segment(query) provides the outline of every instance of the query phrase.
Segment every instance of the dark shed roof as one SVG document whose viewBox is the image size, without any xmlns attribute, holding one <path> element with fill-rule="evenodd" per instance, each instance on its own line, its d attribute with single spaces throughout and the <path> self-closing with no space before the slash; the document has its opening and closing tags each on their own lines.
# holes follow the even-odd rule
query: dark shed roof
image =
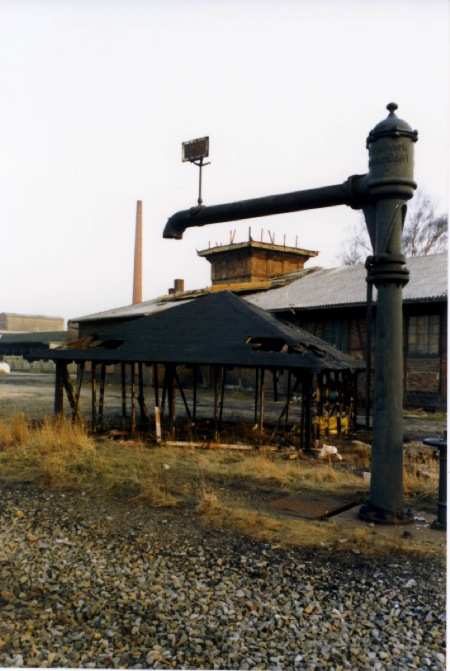
<svg viewBox="0 0 450 671">
<path fill-rule="evenodd" d="M 68 361 L 129 362 L 217 365 L 248 367 L 299 368 L 314 370 L 333 369 L 364 369 L 364 363 L 346 355 L 324 341 L 297 327 L 280 320 L 228 291 L 224 291 L 201 297 L 168 310 L 121 324 L 101 332 L 88 341 L 76 343 L 51 351 L 51 359 Z"/>
</svg>

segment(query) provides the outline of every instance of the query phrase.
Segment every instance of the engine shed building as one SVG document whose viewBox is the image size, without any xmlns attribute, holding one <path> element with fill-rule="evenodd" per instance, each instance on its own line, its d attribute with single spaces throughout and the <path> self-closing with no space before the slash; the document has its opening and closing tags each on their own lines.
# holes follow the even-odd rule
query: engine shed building
<svg viewBox="0 0 450 671">
<path fill-rule="evenodd" d="M 179 302 L 226 289 L 270 313 L 298 326 L 333 345 L 346 354 L 365 362 L 369 359 L 373 368 L 376 315 L 376 289 L 374 289 L 372 306 L 368 309 L 368 298 L 365 266 L 361 264 L 332 268 L 304 267 L 307 260 L 316 256 L 317 252 L 249 240 L 245 243 L 218 246 L 198 253 L 211 263 L 212 283 L 210 287 L 195 291 L 185 291 L 183 282 L 178 279 L 169 294 L 152 300 L 74 319 L 69 323 L 83 337 L 99 330 L 168 308 Z M 447 410 L 447 365 L 448 253 L 408 258 L 409 281 L 403 291 L 404 405 L 412 407 L 421 407 L 431 410 Z M 247 270 L 237 273 L 237 260 L 244 255 Z M 366 384 L 360 375 L 359 399 L 364 400 Z M 295 268 L 285 272 L 287 267 L 281 260 L 284 252 Z"/>
<path fill-rule="evenodd" d="M 151 405 L 168 409 L 167 417 L 172 433 L 176 427 L 176 391 L 182 399 L 185 413 L 189 421 L 197 421 L 197 398 L 196 387 L 199 367 L 208 367 L 213 370 L 214 386 L 213 422 L 221 422 L 226 408 L 225 393 L 228 374 L 236 369 L 253 372 L 255 384 L 254 416 L 262 436 L 267 378 L 271 379 L 273 398 L 280 403 L 278 424 L 288 411 L 294 395 L 301 394 L 300 445 L 310 448 L 313 436 L 313 393 L 320 416 L 330 400 L 321 396 L 321 391 L 333 378 L 335 415 L 338 427 L 343 418 L 348 422 L 355 421 L 355 375 L 364 368 L 364 364 L 298 327 L 283 321 L 230 292 L 222 291 L 177 303 L 149 315 L 127 321 L 52 351 L 46 355 L 56 363 L 55 413 L 62 412 L 65 389 L 74 417 L 80 416 L 79 397 L 84 371 L 89 363 L 91 386 L 92 426 L 94 430 L 103 424 L 105 403 L 105 378 L 107 366 L 113 364 L 121 366 L 123 409 L 125 419 L 127 387 L 130 401 L 128 418 L 131 431 L 136 428 L 138 405 L 142 424 L 150 426 L 149 388 L 144 375 L 144 367 L 152 371 Z M 80 374 L 74 389 L 66 366 L 72 362 L 78 363 Z M 188 403 L 183 383 L 186 379 L 187 371 L 191 371 L 192 404 Z M 284 385 L 278 384 L 281 373 L 285 373 Z M 97 396 L 97 381 L 101 388 Z"/>
</svg>

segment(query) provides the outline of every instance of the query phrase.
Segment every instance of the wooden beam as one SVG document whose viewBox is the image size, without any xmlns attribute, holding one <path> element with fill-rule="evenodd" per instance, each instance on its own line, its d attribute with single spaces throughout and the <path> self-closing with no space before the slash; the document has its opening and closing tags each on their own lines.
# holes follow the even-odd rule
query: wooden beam
<svg viewBox="0 0 450 671">
<path fill-rule="evenodd" d="M 163 443 L 169 447 L 187 447 L 192 448 L 192 447 L 204 449 L 226 449 L 235 450 L 250 451 L 255 449 L 255 447 L 251 445 L 237 444 L 230 444 L 211 442 L 183 441 L 174 441 L 170 440 Z"/>
</svg>

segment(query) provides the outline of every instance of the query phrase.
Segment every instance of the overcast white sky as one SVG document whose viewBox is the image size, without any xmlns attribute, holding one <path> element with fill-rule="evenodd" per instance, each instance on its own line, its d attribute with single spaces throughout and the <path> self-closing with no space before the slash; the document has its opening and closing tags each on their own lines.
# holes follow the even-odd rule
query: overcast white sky
<svg viewBox="0 0 450 671">
<path fill-rule="evenodd" d="M 181 161 L 181 142 L 209 134 L 211 165 L 204 168 L 203 197 L 206 205 L 341 183 L 350 175 L 367 172 L 366 139 L 369 131 L 387 115 L 386 104 L 394 100 L 399 106 L 397 114 L 417 130 L 415 179 L 435 199 L 438 212 L 448 212 L 449 162 L 449 0 L 62 0 L 0 0 L 0 222 L 1 228 L 0 311 L 61 316 L 68 319 L 131 303 L 136 202 L 143 200 L 144 242 L 144 301 L 165 293 L 176 278 L 184 278 L 187 290 L 210 284 L 210 265 L 195 252 L 230 239 L 230 231 L 236 230 L 236 243 L 248 239 L 248 225 L 258 240 L 262 229 L 275 233 L 275 242 L 291 244 L 321 252 L 309 265 L 333 266 L 347 232 L 361 216 L 346 206 L 187 230 L 182 241 L 163 240 L 162 232 L 169 215 L 197 204 L 199 168 Z"/>
</svg>

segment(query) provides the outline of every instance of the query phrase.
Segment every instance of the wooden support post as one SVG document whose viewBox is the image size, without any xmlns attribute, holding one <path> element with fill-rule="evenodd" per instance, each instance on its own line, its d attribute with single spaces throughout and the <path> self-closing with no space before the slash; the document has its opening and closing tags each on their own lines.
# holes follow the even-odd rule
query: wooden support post
<svg viewBox="0 0 450 671">
<path fill-rule="evenodd" d="M 196 422 L 196 418 L 197 398 L 197 381 L 198 367 L 194 365 L 193 370 L 193 413 L 192 411 L 193 422 Z"/>
<path fill-rule="evenodd" d="M 148 429 L 150 425 L 150 419 L 148 411 L 146 407 L 144 393 L 143 367 L 141 361 L 138 365 L 138 379 L 139 391 L 138 400 L 140 408 L 140 413 L 141 423 L 145 429 Z"/>
<path fill-rule="evenodd" d="M 153 382 L 155 397 L 155 406 L 159 408 L 159 392 L 158 371 L 158 366 L 155 362 L 155 364 L 153 364 Z"/>
<path fill-rule="evenodd" d="M 342 426 L 341 427 L 342 407 L 342 388 L 343 384 L 342 377 L 338 372 L 335 373 L 336 393 L 336 405 L 335 403 L 336 411 L 337 435 L 340 435 Z"/>
<path fill-rule="evenodd" d="M 269 444 L 271 443 L 274 437 L 280 423 L 284 415 L 288 415 L 289 406 L 293 395 L 297 389 L 300 382 L 301 381 L 297 378 L 292 390 L 293 391 L 289 390 L 289 394 L 285 404 L 281 413 L 280 414 L 273 432 L 268 443 Z"/>
<path fill-rule="evenodd" d="M 219 414 L 219 367 L 214 365 L 214 417 L 215 429 L 217 429 L 218 418 Z"/>
<path fill-rule="evenodd" d="M 96 386 L 96 364 L 93 362 L 91 362 L 91 428 L 92 432 L 95 432 L 97 428 L 97 409 Z"/>
<path fill-rule="evenodd" d="M 164 367 L 164 376 L 163 381 L 162 398 L 160 407 L 161 417 L 162 415 L 163 417 L 165 408 L 166 398 L 168 394 L 169 380 L 169 372 L 168 367 L 166 364 Z"/>
<path fill-rule="evenodd" d="M 155 431 L 157 445 L 161 443 L 161 421 L 160 410 L 158 406 L 155 406 L 154 410 L 155 416 Z"/>
<path fill-rule="evenodd" d="M 259 416 L 259 428 L 260 442 L 262 442 L 263 431 L 264 419 L 264 414 L 265 406 L 264 408 L 265 394 L 265 369 L 263 368 L 260 375 L 260 394 L 259 409 L 260 407 Z"/>
<path fill-rule="evenodd" d="M 181 382 L 175 368 L 174 373 L 174 377 L 180 392 L 186 411 L 189 421 L 191 421 L 191 415 L 190 411 L 184 391 L 182 387 Z"/>
<path fill-rule="evenodd" d="M 171 438 L 175 438 L 176 434 L 176 388 L 174 382 L 174 377 L 175 369 L 172 365 L 169 368 L 169 391 L 168 389 L 169 397 L 170 425 Z"/>
<path fill-rule="evenodd" d="M 174 366 L 169 364 L 165 364 L 164 380 L 161 412 L 163 412 L 165 403 L 166 395 L 168 400 L 168 405 L 170 429 L 171 438 L 175 438 L 176 422 L 176 390 L 174 382 Z"/>
<path fill-rule="evenodd" d="M 81 415 L 71 379 L 68 370 L 67 365 L 68 364 L 64 362 L 62 366 L 62 381 L 67 394 L 68 400 L 72 410 L 72 419 L 81 423 L 82 421 Z"/>
<path fill-rule="evenodd" d="M 321 393 L 320 388 L 320 374 L 316 374 L 313 378 L 315 377 L 316 382 L 316 386 L 314 395 L 315 403 L 315 422 L 312 417 L 312 424 L 314 445 L 316 448 L 319 444 L 320 436 L 320 425 L 319 410 Z"/>
<path fill-rule="evenodd" d="M 218 430 L 219 424 L 219 413 L 220 400 L 219 402 L 220 394 L 220 366 L 216 365 L 214 367 L 214 426 L 215 436 L 214 438 L 217 443 L 219 440 Z"/>
<path fill-rule="evenodd" d="M 61 361 L 57 361 L 56 364 L 55 383 L 54 406 L 54 416 L 63 415 L 63 389 L 64 391 L 63 382 L 63 368 L 65 365 L 65 363 Z"/>
<path fill-rule="evenodd" d="M 260 369 L 256 368 L 255 373 L 255 388 L 254 409 L 254 424 L 257 425 L 258 423 L 258 407 L 259 385 L 259 370 Z"/>
<path fill-rule="evenodd" d="M 285 412 L 285 427 L 286 429 L 288 424 L 289 418 L 289 409 L 290 403 L 293 393 L 292 391 L 291 393 L 291 381 L 292 377 L 290 369 L 288 372 L 287 394 L 287 402 L 285 406 L 285 410 L 282 412 Z"/>
<path fill-rule="evenodd" d="M 305 378 L 306 382 L 305 387 L 305 392 L 303 401 L 305 404 L 305 446 L 306 450 L 310 450 L 312 446 L 311 443 L 311 413 L 312 391 L 312 373 L 309 371 L 305 371 Z"/>
<path fill-rule="evenodd" d="M 222 423 L 223 417 L 224 395 L 225 391 L 226 377 L 226 369 L 223 365 L 221 368 L 221 392 L 220 405 L 219 418 L 219 422 Z"/>
<path fill-rule="evenodd" d="M 130 366 L 131 380 L 130 388 L 131 400 L 131 425 L 130 429 L 131 433 L 136 433 L 136 405 L 135 400 L 136 400 L 135 377 L 135 365 L 133 362 Z"/>
<path fill-rule="evenodd" d="M 278 373 L 277 369 L 272 371 L 273 381 L 273 385 L 274 401 L 278 403 Z"/>
<path fill-rule="evenodd" d="M 356 409 L 357 387 L 357 374 L 349 372 L 347 375 L 347 380 L 349 391 L 349 427 L 352 432 L 356 432 L 357 428 L 357 414 Z"/>
<path fill-rule="evenodd" d="M 300 417 L 299 445 L 299 449 L 303 450 L 305 446 L 305 429 L 306 415 L 307 393 L 304 376 L 302 379 L 301 414 Z"/>
<path fill-rule="evenodd" d="M 85 367 L 85 361 L 81 361 L 77 368 L 77 376 L 76 397 L 76 401 L 78 405 L 79 401 L 79 400 L 81 392 L 81 388 L 84 375 Z"/>
<path fill-rule="evenodd" d="M 121 363 L 121 384 L 122 406 L 122 429 L 126 428 L 127 417 L 126 404 L 126 372 L 125 363 Z"/>
<path fill-rule="evenodd" d="M 105 385 L 105 381 L 106 365 L 102 362 L 100 372 L 100 386 L 99 409 L 99 413 L 98 422 L 100 429 L 103 428 L 104 414 L 104 405 Z"/>
</svg>

